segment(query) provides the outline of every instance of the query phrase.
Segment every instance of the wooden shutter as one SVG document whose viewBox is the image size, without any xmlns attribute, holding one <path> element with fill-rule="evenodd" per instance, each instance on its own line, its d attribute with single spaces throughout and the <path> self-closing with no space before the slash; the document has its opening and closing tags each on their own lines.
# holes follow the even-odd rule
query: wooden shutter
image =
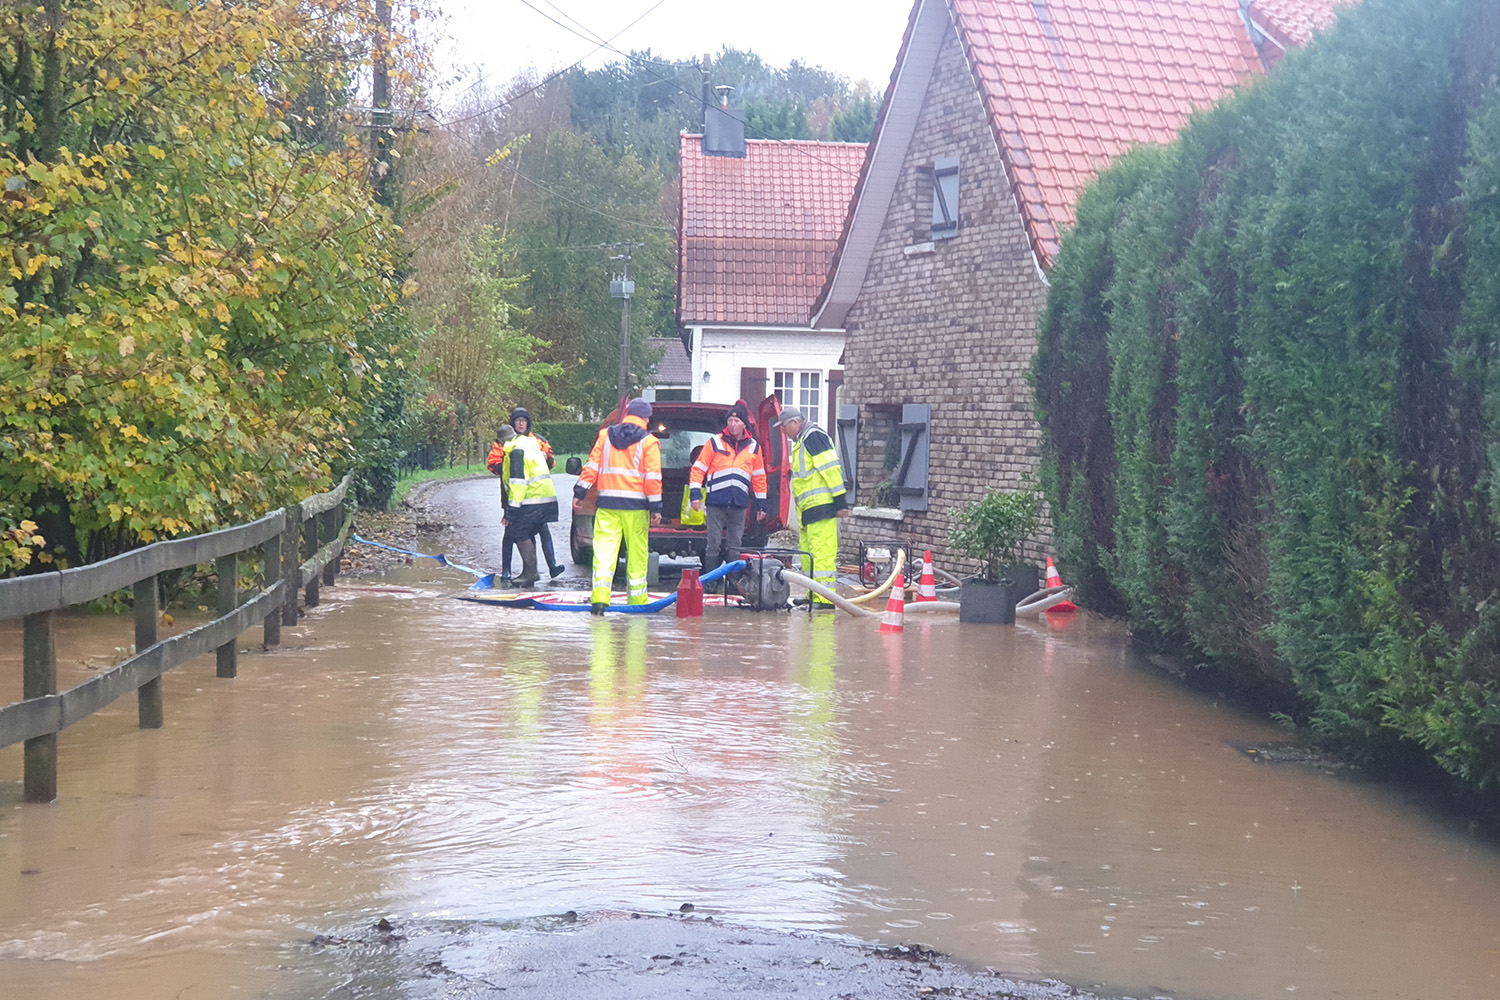
<svg viewBox="0 0 1500 1000">
<path fill-rule="evenodd" d="M 740 370 L 740 398 L 744 400 L 748 406 L 755 407 L 769 394 L 766 368 L 753 368 L 745 367 Z"/>
<path fill-rule="evenodd" d="M 840 370 L 830 370 L 827 374 L 825 385 L 827 398 L 826 407 L 826 415 L 822 422 L 825 427 L 837 434 L 839 412 L 838 399 L 844 380 L 844 372 Z"/>
<path fill-rule="evenodd" d="M 857 452 L 858 430 L 858 406 L 851 404 L 841 404 L 839 408 L 836 422 L 837 428 L 837 446 L 845 485 L 851 507 L 857 503 Z"/>
<path fill-rule="evenodd" d="M 894 484 L 903 511 L 928 511 L 929 452 L 931 407 L 926 404 L 907 404 L 902 407 L 902 414 L 899 426 L 901 437 L 901 458 Z"/>
<path fill-rule="evenodd" d="M 932 190 L 933 194 L 931 223 L 931 236 L 933 240 L 955 237 L 959 230 L 959 161 L 955 158 L 942 158 L 935 162 L 931 171 Z"/>
</svg>

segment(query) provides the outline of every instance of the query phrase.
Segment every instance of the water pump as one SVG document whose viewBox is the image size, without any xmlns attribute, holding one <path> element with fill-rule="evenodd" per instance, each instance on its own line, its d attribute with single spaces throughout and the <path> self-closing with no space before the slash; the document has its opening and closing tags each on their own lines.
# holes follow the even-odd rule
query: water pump
<svg viewBox="0 0 1500 1000">
<path fill-rule="evenodd" d="M 746 566 L 739 579 L 741 593 L 746 605 L 755 610 L 782 610 L 789 606 L 791 595 L 790 583 L 783 578 L 784 564 L 775 558 L 745 554 Z"/>
</svg>

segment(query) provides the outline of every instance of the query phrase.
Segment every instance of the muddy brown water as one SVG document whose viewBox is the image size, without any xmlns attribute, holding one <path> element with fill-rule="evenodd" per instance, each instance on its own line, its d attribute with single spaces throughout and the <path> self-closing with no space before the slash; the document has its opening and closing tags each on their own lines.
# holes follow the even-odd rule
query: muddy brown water
<svg viewBox="0 0 1500 1000">
<path fill-rule="evenodd" d="M 1303 766 L 1260 766 L 1236 747 L 1284 737 L 1276 728 L 1182 689 L 1141 667 L 1118 625 L 1086 617 L 1005 627 L 912 622 L 894 638 L 844 616 L 713 611 L 699 620 L 512 611 L 457 602 L 465 580 L 435 568 L 336 586 L 274 652 L 244 651 L 237 680 L 217 680 L 209 657 L 165 677 L 166 728 L 142 733 L 130 698 L 62 735 L 59 802 L 39 807 L 20 803 L 20 748 L 0 750 L 0 997 L 316 997 L 342 995 L 336 950 L 307 947 L 314 935 L 350 933 L 380 918 L 452 927 L 521 921 L 566 910 L 667 912 L 691 901 L 700 913 L 758 927 L 821 932 L 888 944 L 920 941 L 972 964 L 1118 993 L 1252 1000 L 1285 995 L 1362 1000 L 1500 996 L 1500 854 L 1383 789 Z M 60 643 L 65 673 L 129 640 L 129 620 L 67 618 Z M 6 626 L 0 671 L 19 692 L 13 625 Z"/>
</svg>

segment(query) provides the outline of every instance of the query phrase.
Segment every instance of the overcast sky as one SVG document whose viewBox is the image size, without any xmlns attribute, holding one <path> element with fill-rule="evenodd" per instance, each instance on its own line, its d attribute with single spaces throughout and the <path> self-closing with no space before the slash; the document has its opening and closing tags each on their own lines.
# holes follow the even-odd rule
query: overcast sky
<svg viewBox="0 0 1500 1000">
<path fill-rule="evenodd" d="M 586 41 L 579 33 L 608 38 L 625 29 L 610 45 L 626 52 L 648 48 L 657 56 L 687 60 L 718 51 L 725 45 L 753 51 L 773 65 L 785 66 L 792 58 L 842 74 L 854 81 L 869 78 L 877 94 L 884 93 L 914 0 L 741 0 L 529 0 L 530 4 L 578 32 L 565 30 L 519 0 L 447 0 L 452 60 L 470 68 L 463 81 L 471 83 L 481 68 L 487 79 L 507 80 L 528 67 L 546 73 L 586 57 L 585 66 L 594 67 L 621 57 L 608 49 L 596 51 L 597 41 Z"/>
</svg>

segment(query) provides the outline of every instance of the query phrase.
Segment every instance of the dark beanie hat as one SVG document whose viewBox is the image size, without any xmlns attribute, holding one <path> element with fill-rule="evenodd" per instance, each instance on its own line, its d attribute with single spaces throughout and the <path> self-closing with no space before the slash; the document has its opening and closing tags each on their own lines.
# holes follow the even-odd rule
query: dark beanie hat
<svg viewBox="0 0 1500 1000">
<path fill-rule="evenodd" d="M 531 419 L 527 410 L 523 407 L 517 406 L 510 412 L 509 423 L 513 426 L 518 419 L 526 419 L 529 425 Z"/>
<path fill-rule="evenodd" d="M 652 414 L 652 404 L 643 398 L 638 397 L 630 400 L 626 407 L 626 415 L 640 418 L 645 420 L 649 420 Z"/>
<path fill-rule="evenodd" d="M 748 405 L 744 400 L 737 400 L 729 412 L 728 416 L 733 417 L 738 417 L 748 428 L 750 424 L 750 419 Z"/>
</svg>

